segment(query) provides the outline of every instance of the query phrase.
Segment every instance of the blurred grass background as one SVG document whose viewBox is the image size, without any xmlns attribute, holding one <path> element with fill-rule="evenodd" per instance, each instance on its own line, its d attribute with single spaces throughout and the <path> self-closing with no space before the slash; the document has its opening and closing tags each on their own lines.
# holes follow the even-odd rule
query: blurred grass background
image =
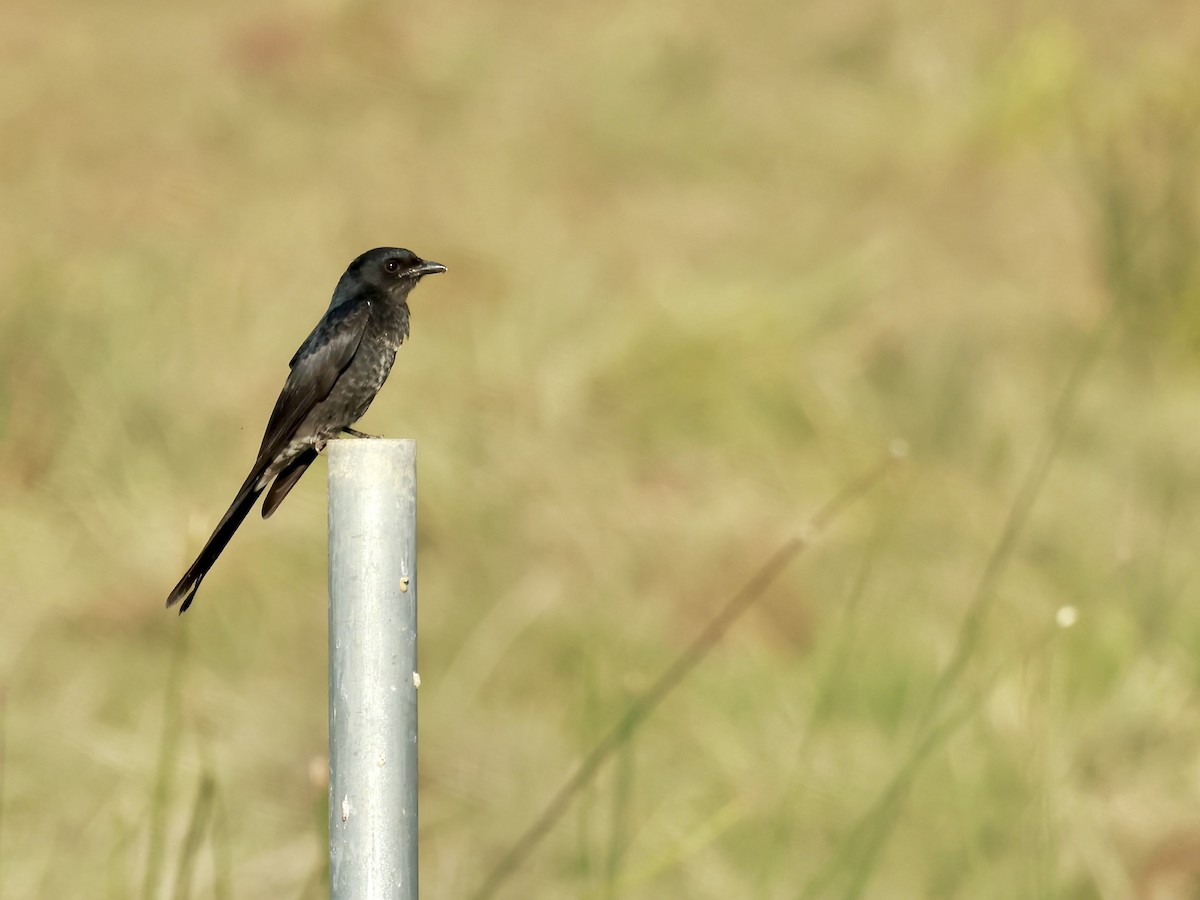
<svg viewBox="0 0 1200 900">
<path fill-rule="evenodd" d="M 1186 2 L 953 5 L 926 2 L 550 5 L 337 3 L 164 5 L 7 0 L 0 20 L 0 735 L 0 897 L 320 897 L 324 861 L 325 627 L 324 464 L 315 467 L 268 526 L 249 520 L 182 621 L 160 607 L 249 467 L 290 355 L 320 314 L 344 265 L 363 248 L 397 242 L 451 267 L 413 294 L 413 336 L 362 428 L 420 441 L 423 897 L 464 897 L 534 815 L 578 759 L 772 550 L 900 436 L 912 459 L 805 555 L 645 727 L 502 894 L 513 897 L 1184 898 L 1200 892 L 1200 610 L 1194 601 L 1200 512 L 1200 196 L 1198 192 L 1200 8 Z"/>
</svg>

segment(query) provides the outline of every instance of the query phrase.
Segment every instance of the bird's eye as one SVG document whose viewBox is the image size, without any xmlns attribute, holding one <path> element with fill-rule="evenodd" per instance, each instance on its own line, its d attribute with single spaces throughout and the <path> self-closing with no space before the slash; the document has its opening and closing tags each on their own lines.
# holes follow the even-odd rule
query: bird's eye
<svg viewBox="0 0 1200 900">
<path fill-rule="evenodd" d="M 386 261 L 384 265 L 385 269 L 388 273 L 395 273 L 399 271 L 401 267 L 401 264 L 399 260 L 395 258 L 391 258 Z"/>
</svg>

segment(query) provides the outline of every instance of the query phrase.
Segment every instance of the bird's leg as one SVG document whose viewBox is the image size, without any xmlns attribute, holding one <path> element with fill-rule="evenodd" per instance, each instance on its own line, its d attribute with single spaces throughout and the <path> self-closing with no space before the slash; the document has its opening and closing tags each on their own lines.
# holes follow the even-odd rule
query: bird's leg
<svg viewBox="0 0 1200 900">
<path fill-rule="evenodd" d="M 369 434 L 356 430 L 347 426 L 348 427 L 343 427 L 342 432 L 356 438 L 369 439 L 379 439 L 383 436 Z"/>
</svg>

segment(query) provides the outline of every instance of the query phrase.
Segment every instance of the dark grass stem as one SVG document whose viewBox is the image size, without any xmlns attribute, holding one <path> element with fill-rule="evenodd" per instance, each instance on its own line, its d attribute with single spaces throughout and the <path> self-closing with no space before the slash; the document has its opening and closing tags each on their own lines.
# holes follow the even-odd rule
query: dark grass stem
<svg viewBox="0 0 1200 900">
<path fill-rule="evenodd" d="M 203 757 L 207 778 L 211 783 L 212 790 L 211 807 L 209 814 L 208 834 L 213 873 L 212 894 L 213 900 L 232 900 L 233 895 L 232 854 L 228 817 L 220 782 L 214 774 L 216 770 L 208 753 L 204 752 Z"/>
<path fill-rule="evenodd" d="M 189 823 L 180 851 L 174 889 L 174 900 L 190 900 L 195 862 L 201 848 L 206 829 L 210 824 L 213 812 L 216 792 L 216 782 L 210 774 L 205 773 L 200 780 Z"/>
<path fill-rule="evenodd" d="M 632 802 L 635 771 L 635 744 L 627 739 L 622 745 L 617 756 L 609 839 L 605 862 L 605 887 L 603 897 L 607 900 L 616 900 L 618 893 L 618 882 L 629 841 L 630 811 Z"/>
<path fill-rule="evenodd" d="M 904 453 L 896 451 L 867 473 L 845 487 L 813 515 L 802 535 L 787 540 L 731 598 L 646 692 L 632 702 L 615 725 L 592 749 L 539 815 L 491 871 L 478 891 L 471 895 L 472 900 L 486 900 L 495 894 L 528 857 L 567 810 L 578 793 L 591 782 L 600 768 L 617 749 L 623 745 L 658 706 L 711 651 L 741 615 L 759 599 L 798 555 L 851 503 L 866 493 L 879 482 Z"/>
<path fill-rule="evenodd" d="M 179 751 L 181 732 L 181 690 L 186 652 L 186 629 L 179 629 L 173 646 L 165 684 L 163 718 L 156 774 L 149 819 L 149 843 L 142 889 L 142 900 L 154 900 L 162 875 L 168 826 L 167 821 L 171 794 L 172 778 Z"/>
</svg>

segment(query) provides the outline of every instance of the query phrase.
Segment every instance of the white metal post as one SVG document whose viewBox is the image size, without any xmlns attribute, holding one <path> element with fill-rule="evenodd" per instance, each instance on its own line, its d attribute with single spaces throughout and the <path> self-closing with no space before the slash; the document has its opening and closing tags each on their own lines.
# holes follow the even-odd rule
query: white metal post
<svg viewBox="0 0 1200 900">
<path fill-rule="evenodd" d="M 418 900 L 417 828 L 417 623 L 415 442 L 410 440 L 346 439 L 329 443 L 329 621 L 330 871 L 332 900 Z"/>
</svg>

